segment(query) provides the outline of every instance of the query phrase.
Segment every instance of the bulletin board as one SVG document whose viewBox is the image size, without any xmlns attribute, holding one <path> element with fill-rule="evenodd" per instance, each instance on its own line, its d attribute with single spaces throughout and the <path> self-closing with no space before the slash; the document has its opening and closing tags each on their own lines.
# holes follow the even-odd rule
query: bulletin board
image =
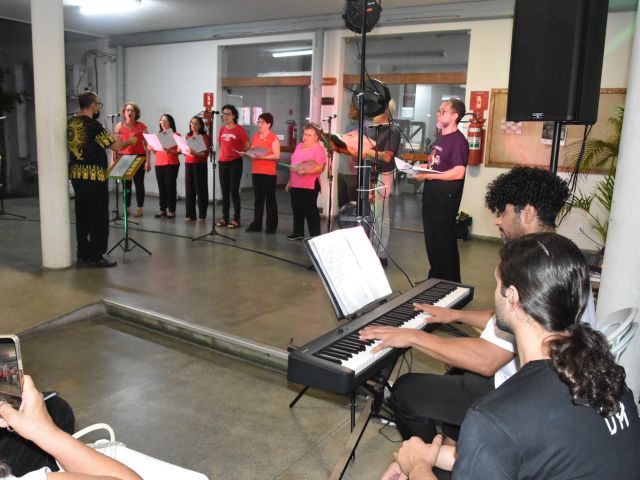
<svg viewBox="0 0 640 480">
<path fill-rule="evenodd" d="M 550 163 L 551 149 L 550 141 L 543 143 L 543 127 L 545 122 L 506 122 L 507 101 L 508 89 L 491 89 L 489 117 L 487 128 L 487 151 L 485 157 L 485 166 L 509 168 L 521 165 L 548 168 Z M 626 89 L 601 89 L 597 122 L 593 125 L 589 138 L 608 139 L 613 132 L 608 120 L 618 106 L 624 106 L 626 95 Z M 558 166 L 558 170 L 563 171 L 569 170 L 563 160 L 568 146 L 576 142 L 581 142 L 584 132 L 584 125 L 567 125 L 565 144 L 560 147 Z M 553 130 L 544 132 L 552 139 Z"/>
</svg>

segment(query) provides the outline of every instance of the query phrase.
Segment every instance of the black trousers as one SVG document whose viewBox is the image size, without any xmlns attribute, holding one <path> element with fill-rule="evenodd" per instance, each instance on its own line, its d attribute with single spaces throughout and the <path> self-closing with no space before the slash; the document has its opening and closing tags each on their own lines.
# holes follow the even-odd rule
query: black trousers
<svg viewBox="0 0 640 480">
<path fill-rule="evenodd" d="M 185 191 L 186 217 L 192 219 L 196 219 L 196 198 L 198 207 L 198 218 L 202 219 L 206 219 L 208 206 L 208 189 L 207 166 L 206 162 L 200 163 L 185 163 Z"/>
<path fill-rule="evenodd" d="M 159 192 L 159 203 L 160 211 L 164 212 L 168 211 L 174 213 L 176 209 L 177 195 L 177 178 L 179 169 L 179 165 L 168 165 L 164 166 L 156 166 L 155 169 Z"/>
<path fill-rule="evenodd" d="M 470 372 L 466 372 L 462 374 L 446 375 L 409 373 L 401 376 L 393 386 L 391 398 L 391 406 L 395 413 L 396 426 L 404 439 L 408 439 L 412 436 L 418 436 L 428 443 L 432 441 L 436 434 L 436 424 L 441 423 L 446 436 L 457 440 L 460 426 L 467 411 L 477 399 L 494 390 L 494 378 L 481 376 Z"/>
<path fill-rule="evenodd" d="M 8 431 L 4 429 L 0 429 L 0 461 L 6 462 L 11 468 L 13 475 L 19 477 L 28 473 L 46 466 L 55 472 L 59 470 L 54 458 L 41 449 L 33 443 L 23 438 L 16 433 Z M 75 429 L 75 420 L 73 412 L 71 408 L 66 401 L 59 397 L 53 397 L 45 402 L 48 411 L 52 419 L 57 426 L 69 434 L 73 434 Z"/>
<path fill-rule="evenodd" d="M 278 214 L 276 198 L 276 185 L 277 175 L 256 174 L 252 174 L 252 180 L 255 198 L 254 205 L 254 218 L 252 225 L 258 228 L 262 228 L 264 206 L 266 202 L 266 230 L 272 232 L 276 231 L 278 224 Z"/>
<path fill-rule="evenodd" d="M 222 193 L 223 218 L 225 222 L 229 222 L 230 216 L 230 203 L 233 202 L 234 211 L 233 220 L 240 223 L 241 200 L 240 199 L 240 186 L 243 170 L 243 161 L 241 157 L 230 161 L 219 162 L 219 177 Z"/>
<path fill-rule="evenodd" d="M 430 266 L 428 278 L 437 278 L 457 282 L 461 281 L 459 252 L 457 243 L 456 224 L 457 208 L 439 208 L 423 202 L 422 209 L 422 214 L 425 243 Z"/>
<path fill-rule="evenodd" d="M 76 220 L 77 252 L 77 260 L 92 261 L 99 259 L 107 250 L 109 229 L 108 206 L 108 183 L 88 180 L 72 180 L 75 196 L 74 200 Z"/>
<path fill-rule="evenodd" d="M 292 187 L 290 191 L 293 219 L 293 233 L 301 235 L 304 235 L 304 223 L 306 219 L 308 229 L 311 237 L 320 235 L 320 217 L 317 205 L 317 199 L 319 191 L 319 184 L 317 179 L 314 189 L 296 188 Z"/>
<path fill-rule="evenodd" d="M 136 200 L 137 207 L 141 208 L 144 206 L 145 192 L 144 177 L 145 179 L 145 165 L 143 164 L 137 171 L 133 178 L 133 182 L 135 186 L 135 190 Z M 132 187 L 132 182 L 127 180 L 123 182 L 126 193 L 126 206 L 128 209 L 131 205 Z"/>
</svg>

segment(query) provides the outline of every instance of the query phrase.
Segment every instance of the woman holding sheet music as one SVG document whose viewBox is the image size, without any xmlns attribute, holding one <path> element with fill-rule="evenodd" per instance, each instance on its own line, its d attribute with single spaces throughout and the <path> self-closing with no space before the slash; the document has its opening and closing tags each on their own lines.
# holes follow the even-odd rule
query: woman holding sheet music
<svg viewBox="0 0 640 480">
<path fill-rule="evenodd" d="M 141 115 L 141 109 L 135 102 L 128 102 L 123 105 L 121 112 L 124 121 L 116 123 L 115 132 L 120 140 L 127 141 L 133 134 L 137 139 L 136 144 L 118 152 L 118 158 L 122 155 L 135 155 L 141 157 L 145 156 L 145 163 L 144 167 L 139 168 L 133 178 L 135 188 L 137 208 L 133 216 L 140 217 L 143 215 L 143 208 L 145 196 L 144 176 L 146 171 L 150 171 L 151 166 L 150 159 L 150 154 L 146 147 L 146 141 L 142 135 L 148 132 L 147 126 L 143 123 L 138 121 Z M 126 207 L 128 214 L 131 204 L 131 181 L 124 180 L 124 186 L 126 193 Z"/>
<path fill-rule="evenodd" d="M 175 214 L 177 198 L 176 182 L 180 165 L 178 156 L 180 152 L 177 145 L 176 146 L 155 151 L 155 169 L 159 192 L 159 203 L 160 209 L 159 213 L 154 216 L 157 218 L 175 218 Z M 168 114 L 162 114 L 160 121 L 160 132 L 171 130 L 176 133 L 176 129 L 175 122 L 172 116 Z"/>
<path fill-rule="evenodd" d="M 243 160 L 240 153 L 249 149 L 249 140 L 245 129 L 238 124 L 238 111 L 234 105 L 228 104 L 221 108 L 223 124 L 218 134 L 219 150 L 219 176 L 222 194 L 223 207 L 222 218 L 215 224 L 220 227 L 235 228 L 240 227 L 240 213 L 241 209 L 240 196 L 240 186 L 243 170 Z M 233 218 L 230 222 L 230 200 L 232 200 L 234 211 Z"/>
<path fill-rule="evenodd" d="M 185 187 L 186 221 L 191 222 L 196 220 L 196 197 L 198 208 L 198 223 L 205 223 L 206 219 L 208 204 L 208 194 L 207 159 L 210 142 L 209 137 L 205 133 L 204 123 L 202 117 L 195 116 L 190 120 L 189 127 L 190 132 L 186 136 L 187 139 L 194 139 L 201 135 L 205 149 L 200 151 L 194 151 L 192 147 L 189 148 L 189 153 L 185 153 Z"/>
<path fill-rule="evenodd" d="M 263 210 L 266 202 L 266 209 L 267 213 L 265 234 L 275 234 L 278 223 L 278 215 L 276 199 L 276 164 L 280 157 L 280 144 L 277 136 L 271 130 L 274 120 L 271 113 L 262 113 L 259 117 L 257 123 L 258 130 L 252 140 L 251 149 L 262 149 L 267 152 L 252 157 L 252 180 L 255 198 L 254 205 L 254 220 L 245 231 L 250 232 L 260 232 L 262 228 Z"/>
<path fill-rule="evenodd" d="M 293 214 L 293 234 L 287 236 L 288 240 L 301 240 L 305 237 L 304 232 L 304 223 L 306 219 L 308 229 L 311 237 L 320 235 L 320 217 L 317 205 L 317 199 L 320 188 L 319 177 L 326 164 L 326 152 L 324 146 L 319 141 L 323 132 L 316 125 L 309 123 L 303 127 L 303 140 L 296 148 L 291 158 L 291 174 L 284 191 L 290 191 Z"/>
</svg>

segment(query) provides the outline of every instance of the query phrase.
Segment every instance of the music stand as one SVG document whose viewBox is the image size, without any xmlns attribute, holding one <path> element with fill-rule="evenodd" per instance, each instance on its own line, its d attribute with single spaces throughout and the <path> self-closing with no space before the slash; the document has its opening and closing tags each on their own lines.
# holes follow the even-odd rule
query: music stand
<svg viewBox="0 0 640 480">
<path fill-rule="evenodd" d="M 123 155 L 120 159 L 116 160 L 107 171 L 107 177 L 116 180 L 127 180 L 131 181 L 136 172 L 142 167 L 146 160 L 144 156 L 130 155 Z M 128 230 L 128 215 L 125 207 L 124 212 L 124 237 L 117 242 L 107 253 L 109 254 L 118 247 L 122 248 L 123 252 L 123 263 L 125 263 L 126 253 L 132 251 L 136 246 L 140 248 L 150 255 L 152 253 L 135 240 L 129 237 Z M 123 204 L 126 205 L 126 188 L 122 188 L 123 198 Z M 129 246 L 131 242 L 134 246 Z"/>
<path fill-rule="evenodd" d="M 236 239 L 220 233 L 216 229 L 215 211 L 216 193 L 216 178 L 215 174 L 217 165 L 216 162 L 216 152 L 214 148 L 214 143 L 215 139 L 214 134 L 214 116 L 210 107 L 206 107 L 205 114 L 206 116 L 210 116 L 211 119 L 209 123 L 208 132 L 210 140 L 209 153 L 209 160 L 212 166 L 212 198 L 213 196 L 212 205 L 212 227 L 209 232 L 200 236 L 192 238 L 193 242 L 203 239 L 214 244 L 215 236 L 219 236 L 228 240 L 236 242 Z"/>
<path fill-rule="evenodd" d="M 323 131 L 321 130 L 324 135 L 324 140 L 328 146 L 327 151 L 327 166 L 328 192 L 328 203 L 327 222 L 326 233 L 331 232 L 332 197 L 333 191 L 333 179 L 334 151 L 331 145 L 331 140 L 330 136 L 331 132 L 332 116 L 327 117 L 328 127 L 328 135 Z"/>
</svg>

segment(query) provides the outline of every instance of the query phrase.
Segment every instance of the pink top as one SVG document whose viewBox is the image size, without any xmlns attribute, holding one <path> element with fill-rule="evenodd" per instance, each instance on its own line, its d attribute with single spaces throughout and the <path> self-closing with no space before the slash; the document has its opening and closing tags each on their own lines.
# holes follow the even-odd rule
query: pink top
<svg viewBox="0 0 640 480">
<path fill-rule="evenodd" d="M 294 166 L 305 161 L 312 160 L 322 165 L 327 162 L 325 147 L 319 142 L 310 148 L 305 148 L 303 143 L 299 143 L 291 157 L 291 165 Z M 294 188 L 315 189 L 315 181 L 319 178 L 320 173 L 313 175 L 300 175 L 296 174 L 294 169 L 291 169 L 290 186 Z"/>
</svg>

